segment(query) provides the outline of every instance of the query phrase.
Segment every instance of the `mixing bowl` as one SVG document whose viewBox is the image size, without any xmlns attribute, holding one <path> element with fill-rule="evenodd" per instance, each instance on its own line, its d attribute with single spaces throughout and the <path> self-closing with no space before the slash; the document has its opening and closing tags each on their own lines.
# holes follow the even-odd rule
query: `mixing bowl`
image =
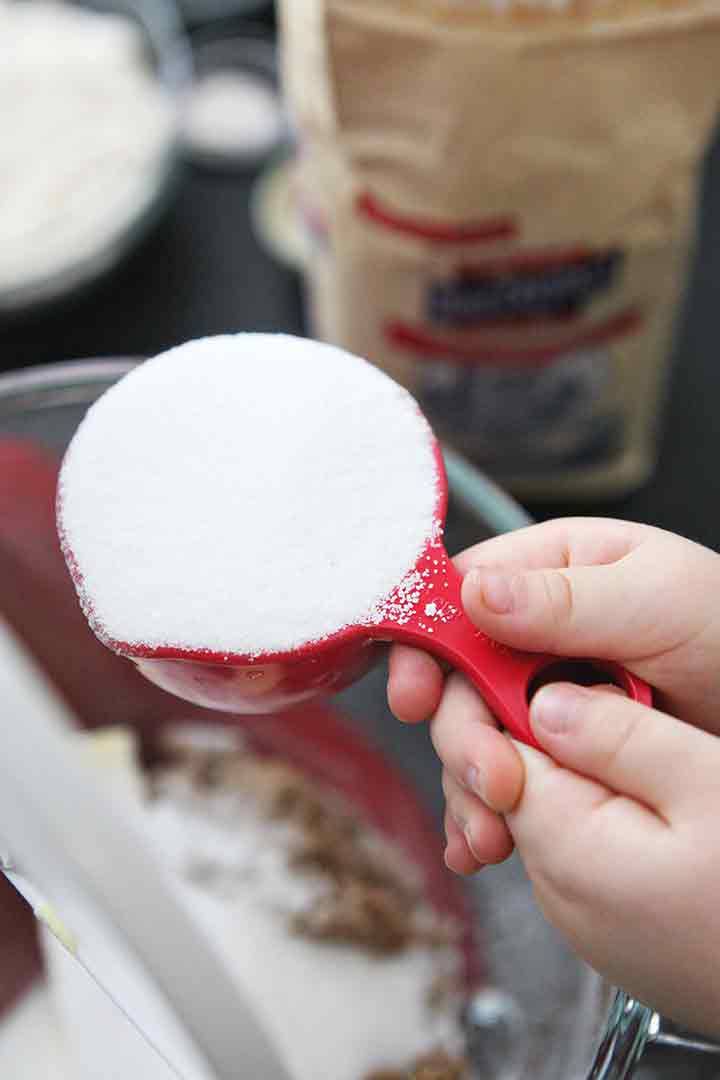
<svg viewBox="0 0 720 1080">
<path fill-rule="evenodd" d="M 154 76 L 166 102 L 166 119 L 153 135 L 153 144 L 141 160 L 136 156 L 134 171 L 127 167 L 115 192 L 99 155 L 96 182 L 92 180 L 94 165 L 86 165 L 82 180 L 83 197 L 92 193 L 94 202 L 99 185 L 110 209 L 103 218 L 97 218 L 97 207 L 89 215 L 86 206 L 83 230 L 75 233 L 72 245 L 48 264 L 42 263 L 32 269 L 24 268 L 6 279 L 0 287 L 0 319 L 15 318 L 64 299 L 97 279 L 110 270 L 140 242 L 168 206 L 175 189 L 180 167 L 178 110 L 181 98 L 191 83 L 192 63 L 189 47 L 174 0 L 61 0 L 64 6 L 124 19 L 137 31 L 145 63 Z M 110 103 L 103 103 L 100 115 L 107 115 L 109 124 L 117 124 L 117 118 Z M 83 129 L 79 116 L 76 131 L 62 131 L 63 140 L 77 140 Z M 48 154 L 46 168 L 52 168 L 52 156 Z"/>
<path fill-rule="evenodd" d="M 475 1034 L 479 1076 L 518 1080 L 619 1080 L 632 1076 L 648 1044 L 688 1047 L 694 1044 L 686 1035 L 665 1029 L 659 1018 L 644 1006 L 608 988 L 566 948 L 535 907 L 528 882 L 517 858 L 483 873 L 467 885 L 486 946 L 491 987 L 469 1003 L 469 1018 Z M 133 366 L 133 359 L 115 359 L 59 364 L 0 375 L 0 437 L 29 439 L 62 453 L 89 404 Z M 425 797 L 440 826 L 442 804 L 438 767 L 425 730 L 398 725 L 389 715 L 385 700 L 385 673 L 380 667 L 339 696 L 340 706 L 356 725 L 402 767 Z M 454 468 L 450 470 L 451 495 L 446 538 L 451 552 L 496 532 L 492 523 L 513 524 L 506 497 L 481 484 L 486 512 L 483 521 L 453 501 Z M 714 1075 L 683 1056 L 681 1076 L 688 1078 Z M 696 1050 L 713 1052 L 713 1045 L 695 1041 Z M 466 488 L 461 492 L 464 507 L 473 502 Z M 518 507 L 516 521 L 521 525 L 524 515 Z M 184 704 L 177 701 L 178 716 L 182 715 Z M 681 1062 L 668 1051 L 667 1058 Z"/>
</svg>

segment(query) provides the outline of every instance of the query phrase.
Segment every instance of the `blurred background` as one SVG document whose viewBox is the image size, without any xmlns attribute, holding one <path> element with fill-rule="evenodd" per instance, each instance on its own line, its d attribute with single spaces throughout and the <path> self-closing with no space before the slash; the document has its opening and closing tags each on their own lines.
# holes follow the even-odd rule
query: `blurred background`
<svg viewBox="0 0 720 1080">
<path fill-rule="evenodd" d="M 107 80 L 75 67 L 75 87 L 40 120 L 38 71 L 47 72 L 47 46 L 37 43 L 34 56 L 3 66 L 4 106 L 13 135 L 0 149 L 0 257 L 0 366 L 4 370 L 74 358 L 150 354 L 191 337 L 248 329 L 310 332 L 317 329 L 303 280 L 313 286 L 311 245 L 301 224 L 293 164 L 299 126 L 288 117 L 312 109 L 299 100 L 285 110 L 274 88 L 280 67 L 276 16 L 270 4 L 222 0 L 185 0 L 179 11 L 167 0 L 145 5 L 129 0 L 117 7 L 144 14 L 139 22 L 167 112 L 142 123 L 110 115 L 115 144 L 100 119 L 108 102 Z M 496 251 L 556 251 L 587 246 L 581 219 L 593 214 L 616 166 L 629 177 L 651 142 L 669 133 L 675 141 L 641 191 L 627 198 L 660 206 L 666 236 L 648 238 L 647 214 L 637 228 L 647 266 L 628 266 L 625 289 L 639 291 L 646 312 L 671 314 L 673 327 L 660 335 L 634 334 L 639 347 L 609 372 L 606 358 L 584 347 L 569 353 L 562 344 L 544 387 L 535 369 L 510 360 L 497 367 L 480 358 L 496 377 L 473 383 L 475 326 L 453 332 L 470 340 L 468 364 L 436 362 L 419 395 L 443 434 L 462 445 L 501 479 L 517 479 L 517 463 L 502 460 L 503 439 L 521 447 L 519 495 L 538 519 L 575 511 L 615 515 L 652 522 L 716 546 L 720 426 L 716 422 L 715 296 L 720 258 L 719 159 L 707 117 L 714 114 L 718 91 L 713 83 L 694 84 L 692 100 L 672 104 L 677 82 L 658 87 L 658 70 L 635 86 L 639 101 L 635 131 L 601 124 L 588 153 L 605 154 L 607 170 L 577 177 L 572 242 L 504 240 L 481 248 L 494 283 L 514 272 L 492 266 Z M 565 193 L 542 172 L 549 153 L 539 138 L 537 164 L 523 160 L 526 190 L 508 191 L 508 211 L 515 196 L 530 223 L 547 215 L 542 207 L 564 201 Z M 631 398 L 628 441 L 644 460 L 637 469 L 606 468 L 615 451 L 605 429 L 614 422 L 598 405 L 609 384 L 616 401 Z M 526 340 L 543 340 L 549 313 L 542 310 L 542 285 L 560 289 L 560 308 L 549 315 L 567 323 L 568 305 L 585 303 L 555 279 L 552 260 L 540 280 L 540 303 L 516 315 Z M 461 268 L 469 256 L 463 245 L 438 249 L 429 244 L 418 254 L 401 247 L 380 256 L 407 272 L 408 259 L 422 259 L 422 272 L 449 282 L 448 261 Z M 336 133 L 342 154 L 383 158 L 362 126 L 402 123 L 379 113 L 355 118 L 352 102 Z M 702 195 L 696 245 L 681 218 L 692 217 L 692 208 L 668 209 L 680 170 L 695 171 L 697 161 Z M 688 236 L 689 264 L 669 291 L 644 284 L 652 274 L 674 266 L 677 233 Z M 362 283 L 347 283 L 337 305 L 361 307 L 361 319 L 372 321 L 374 298 Z M 33 132 L 9 102 L 34 78 Z M 72 30 L 67 27 L 67 59 L 54 52 L 55 78 L 72 84 Z M 601 256 L 633 227 L 633 209 L 606 226 L 618 233 L 600 245 Z M 336 280 L 355 257 L 373 259 L 373 251 L 351 254 L 338 236 Z M 458 171 L 486 171 L 492 147 L 481 158 L 458 154 Z M 147 85 L 134 102 L 136 114 L 162 112 Z M 453 170 L 453 161 L 438 157 L 427 165 L 432 175 Z M 52 233 L 58 212 L 65 222 L 69 209 L 81 224 Z M 327 333 L 354 346 L 359 335 L 346 327 Z M 106 44 L 118 71 L 124 66 L 122 44 Z M 395 372 L 395 357 L 375 348 L 373 357 Z M 627 51 L 620 41 L 614 67 L 627 65 Z M 309 115 L 304 145 L 318 144 Z M 467 430 L 492 432 L 474 447 Z M 554 124 L 551 99 L 543 107 L 550 133 Z M 77 169 L 86 187 L 70 197 Z M 389 55 L 378 61 L 391 71 L 401 62 Z M 426 182 L 410 169 L 404 187 Z M 348 60 L 338 93 L 353 79 Z M 654 112 L 647 85 L 663 98 Z M 598 303 L 607 305 L 601 266 Z M 468 101 L 456 99 L 466 125 Z M 431 132 L 433 116 L 428 106 L 424 124 Z M 308 95 L 317 74 L 307 69 Z M 453 385 L 441 393 L 444 370 Z M 53 251 L 39 257 L 53 234 Z M 625 297 L 619 297 L 614 309 L 626 311 Z M 50 179 L 54 161 L 59 173 L 57 185 Z M 455 100 L 445 86 L 447 111 Z M 665 56 L 646 62 L 662 68 Z M 517 123 L 517 101 L 508 114 Z M 547 451 L 547 434 L 558 443 Z M 312 58 L 303 42 L 300 57 Z"/>
</svg>

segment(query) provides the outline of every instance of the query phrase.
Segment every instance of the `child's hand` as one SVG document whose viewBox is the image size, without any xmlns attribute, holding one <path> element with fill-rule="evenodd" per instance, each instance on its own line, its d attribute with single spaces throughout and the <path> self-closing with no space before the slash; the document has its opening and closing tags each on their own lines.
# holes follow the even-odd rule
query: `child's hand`
<svg viewBox="0 0 720 1080">
<path fill-rule="evenodd" d="M 432 737 L 444 765 L 448 865 L 463 874 L 505 858 L 516 842 L 545 915 L 599 971 L 640 998 L 696 1027 L 720 1031 L 720 739 L 715 735 L 720 729 L 720 556 L 657 529 L 603 520 L 569 520 L 538 526 L 479 545 L 457 560 L 466 577 L 462 601 L 475 624 L 494 638 L 525 649 L 616 660 L 656 686 L 662 712 L 634 704 L 620 695 L 565 686 L 546 688 L 535 697 L 530 716 L 536 737 L 549 756 L 517 746 L 499 732 L 484 705 L 460 675 L 451 675 L 444 685 L 441 669 L 431 658 L 403 647 L 393 650 L 389 695 L 398 717 L 415 722 L 433 714 Z"/>
</svg>

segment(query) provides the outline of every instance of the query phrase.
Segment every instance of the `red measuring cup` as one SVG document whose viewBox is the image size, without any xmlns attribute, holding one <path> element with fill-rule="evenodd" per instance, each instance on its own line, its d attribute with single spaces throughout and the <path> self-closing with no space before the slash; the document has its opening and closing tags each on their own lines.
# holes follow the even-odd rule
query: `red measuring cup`
<svg viewBox="0 0 720 1080">
<path fill-rule="evenodd" d="M 465 673 L 481 694 L 500 723 L 520 741 L 537 746 L 529 725 L 529 702 L 535 687 L 551 679 L 561 659 L 550 655 L 524 653 L 499 644 L 477 630 L 463 612 L 460 597 L 462 579 L 449 558 L 442 541 L 448 495 L 446 474 L 439 445 L 433 447 L 437 466 L 436 529 L 411 572 L 398 585 L 382 607 L 385 614 L 381 621 L 349 626 L 325 638 L 285 652 L 245 655 L 168 647 L 150 647 L 111 640 L 96 626 L 97 635 L 116 652 L 131 659 L 149 680 L 167 691 L 196 704 L 237 713 L 264 713 L 290 707 L 306 699 L 342 689 L 367 672 L 379 657 L 379 644 L 397 641 L 424 649 Z M 634 701 L 651 704 L 651 690 L 644 682 L 615 663 L 589 658 L 585 664 L 597 676 L 589 680 L 618 683 Z"/>
</svg>

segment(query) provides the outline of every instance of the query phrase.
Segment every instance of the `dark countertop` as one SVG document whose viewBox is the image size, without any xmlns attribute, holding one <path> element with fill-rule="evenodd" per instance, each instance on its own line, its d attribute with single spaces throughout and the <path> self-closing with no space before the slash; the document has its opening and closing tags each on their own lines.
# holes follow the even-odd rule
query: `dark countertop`
<svg viewBox="0 0 720 1080">
<path fill-rule="evenodd" d="M 302 305 L 297 279 L 260 248 L 252 230 L 247 206 L 253 177 L 240 174 L 213 174 L 188 168 L 182 179 L 176 203 L 139 250 L 108 278 L 73 303 L 30 319 L 0 325 L 0 369 L 99 355 L 150 354 L 194 336 L 245 329 L 302 332 Z M 720 265 L 720 141 L 708 157 L 698 256 L 677 341 L 675 369 L 670 391 L 659 467 L 652 481 L 643 489 L 624 499 L 583 504 L 542 503 L 528 507 L 538 519 L 572 513 L 598 513 L 658 524 L 720 549 L 720 423 L 714 412 L 720 399 L 720 367 L 714 335 Z"/>
</svg>

